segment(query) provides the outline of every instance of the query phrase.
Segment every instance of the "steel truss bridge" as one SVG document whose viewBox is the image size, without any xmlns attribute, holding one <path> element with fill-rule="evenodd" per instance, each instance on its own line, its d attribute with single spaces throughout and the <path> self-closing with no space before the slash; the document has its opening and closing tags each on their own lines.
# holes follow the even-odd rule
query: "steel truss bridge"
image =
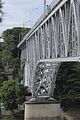
<svg viewBox="0 0 80 120">
<path fill-rule="evenodd" d="M 47 96 L 52 97 L 54 92 L 56 76 L 61 62 L 78 61 L 79 63 L 80 59 L 80 0 L 60 0 L 54 7 L 53 2 L 49 7 L 49 9 L 47 9 L 35 24 L 29 32 L 23 39 L 19 44 L 18 47 L 19 48 L 21 49 L 21 60 L 24 60 L 25 58 L 25 67 L 24 71 L 25 77 L 25 83 L 26 85 L 31 87 L 33 92 L 33 96 Z"/>
</svg>

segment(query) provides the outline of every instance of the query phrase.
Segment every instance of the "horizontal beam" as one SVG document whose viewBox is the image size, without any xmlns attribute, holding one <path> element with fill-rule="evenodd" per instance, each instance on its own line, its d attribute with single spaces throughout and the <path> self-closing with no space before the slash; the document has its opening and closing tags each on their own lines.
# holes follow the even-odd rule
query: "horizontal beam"
<svg viewBox="0 0 80 120">
<path fill-rule="evenodd" d="M 67 57 L 65 58 L 61 58 L 49 59 L 42 59 L 38 61 L 38 63 L 43 62 L 80 62 L 80 57 Z"/>
</svg>

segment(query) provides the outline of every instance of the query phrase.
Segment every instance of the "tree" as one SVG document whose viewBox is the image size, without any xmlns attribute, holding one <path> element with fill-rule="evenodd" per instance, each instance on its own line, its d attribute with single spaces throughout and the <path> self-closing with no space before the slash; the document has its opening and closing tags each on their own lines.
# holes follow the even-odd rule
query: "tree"
<svg viewBox="0 0 80 120">
<path fill-rule="evenodd" d="M 8 78 L 5 74 L 6 73 L 1 73 L 0 71 L 0 87 L 1 87 L 3 82 L 9 79 Z"/>
<path fill-rule="evenodd" d="M 2 52 L 0 50 L 0 64 L 2 64 Z"/>
<path fill-rule="evenodd" d="M 16 27 L 12 29 L 8 29 L 2 33 L 4 34 L 2 35 L 5 43 L 5 49 L 3 50 L 3 54 L 2 58 L 3 60 L 3 64 L 4 66 L 8 64 L 9 66 L 9 64 L 13 66 L 13 61 L 12 63 L 13 59 L 16 59 L 14 58 L 19 57 L 19 49 L 18 51 L 17 46 L 22 39 L 25 34 L 29 31 L 29 28 L 26 28 Z"/>
<path fill-rule="evenodd" d="M 55 96 L 56 99 L 61 101 L 62 105 L 66 108 L 69 108 L 70 106 L 74 106 L 78 105 L 79 107 L 80 97 L 80 63 L 75 62 L 72 62 L 68 63 L 62 63 L 58 72 L 57 79 L 56 83 Z"/>
<path fill-rule="evenodd" d="M 2 61 L 4 68 L 6 65 L 8 69 L 8 67 L 12 68 L 11 67 L 15 70 L 12 71 L 14 71 L 13 75 L 13 79 L 15 76 L 15 80 L 18 73 L 18 69 L 20 68 L 20 52 L 18 48 L 17 47 L 17 46 L 22 39 L 23 37 L 30 29 L 28 28 L 14 27 L 16 28 L 8 29 L 2 33 L 4 34 L 2 35 L 5 43 L 5 47 L 2 53 Z"/>
<path fill-rule="evenodd" d="M 5 73 L 0 71 L 0 89 L 4 81 L 8 80 L 7 75 L 6 77 Z M 4 68 L 3 67 L 0 63 L 0 70 Z M 1 107 L 0 109 L 0 115 L 1 113 Z M 0 102 L 1 104 L 1 100 L 0 98 Z"/>
<path fill-rule="evenodd" d="M 4 43 L 2 42 L 0 42 L 0 63 L 2 66 L 2 52 L 4 48 Z"/>
<path fill-rule="evenodd" d="M 24 58 L 22 62 L 21 60 L 21 65 L 18 71 L 18 77 L 17 78 L 20 83 L 23 79 L 24 77 L 24 72 L 25 62 L 26 60 Z"/>
<path fill-rule="evenodd" d="M 26 88 L 17 81 L 9 80 L 4 82 L 3 81 L 3 86 L 1 87 L 0 92 L 1 101 L 4 105 L 6 109 L 7 110 L 11 110 L 12 114 L 15 108 L 16 110 L 19 103 L 20 104 L 24 103 L 25 99 L 26 101 L 25 97 L 27 93 L 26 92 Z"/>
<path fill-rule="evenodd" d="M 66 84 L 67 88 L 66 87 L 65 92 L 67 92 L 67 94 L 71 99 L 73 102 L 73 103 L 77 105 L 78 104 L 79 106 L 80 98 L 80 63 L 75 63 L 72 67 L 72 69 L 71 67 L 72 72 L 68 77 Z"/>
<path fill-rule="evenodd" d="M 2 20 L 2 14 L 3 16 L 2 8 L 2 4 L 1 0 L 0 1 L 0 23 Z"/>
<path fill-rule="evenodd" d="M 72 70 L 71 69 L 73 65 L 74 64 L 76 63 L 70 62 L 67 63 L 66 61 L 65 63 L 61 63 L 60 67 L 57 74 L 57 76 L 56 80 L 57 78 L 56 82 L 56 86 L 55 93 L 56 99 L 61 99 L 62 95 L 63 97 L 65 93 L 66 95 L 65 91 L 66 83 L 69 75 L 72 74 Z"/>
<path fill-rule="evenodd" d="M 2 57 L 2 62 L 3 66 L 12 66 L 12 61 L 13 57 L 11 52 L 7 47 L 3 50 Z"/>
</svg>

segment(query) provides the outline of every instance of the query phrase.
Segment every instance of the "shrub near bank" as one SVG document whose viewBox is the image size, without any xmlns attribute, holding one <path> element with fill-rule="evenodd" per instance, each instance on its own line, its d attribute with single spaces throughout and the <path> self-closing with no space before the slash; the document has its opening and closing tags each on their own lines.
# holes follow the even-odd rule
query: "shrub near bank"
<svg viewBox="0 0 80 120">
<path fill-rule="evenodd" d="M 18 108 L 18 104 L 22 105 L 20 104 L 24 103 L 25 99 L 26 93 L 25 87 L 22 85 L 17 81 L 11 80 L 7 80 L 9 81 L 4 81 L 2 86 L 0 90 L 0 93 L 1 101 L 4 105 L 6 109 L 7 110 L 11 110 L 12 114 L 14 113 L 14 109 L 17 109 Z"/>
</svg>

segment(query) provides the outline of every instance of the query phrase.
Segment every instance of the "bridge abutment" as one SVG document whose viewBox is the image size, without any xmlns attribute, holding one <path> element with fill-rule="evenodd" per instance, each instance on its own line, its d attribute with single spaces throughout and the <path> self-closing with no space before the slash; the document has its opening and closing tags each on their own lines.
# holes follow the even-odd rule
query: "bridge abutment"
<svg viewBox="0 0 80 120">
<path fill-rule="evenodd" d="M 25 105 L 25 116 L 24 120 L 54 120 L 52 119 L 56 120 L 60 120 L 61 111 L 60 108 L 60 103 L 56 101 L 57 102 L 53 102 L 49 101 L 47 102 L 43 101 L 45 102 L 26 102 Z"/>
</svg>

